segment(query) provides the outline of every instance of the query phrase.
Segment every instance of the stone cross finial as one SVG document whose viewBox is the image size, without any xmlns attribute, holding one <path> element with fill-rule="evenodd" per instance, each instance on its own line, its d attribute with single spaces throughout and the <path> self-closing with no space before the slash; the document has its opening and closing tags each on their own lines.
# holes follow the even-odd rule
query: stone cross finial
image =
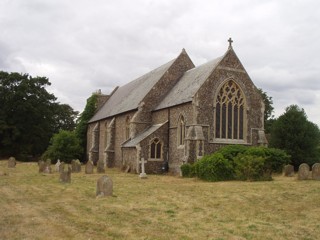
<svg viewBox="0 0 320 240">
<path fill-rule="evenodd" d="M 233 39 L 232 41 L 231 36 L 228 40 L 229 44 L 229 48 L 232 48 Z"/>
</svg>

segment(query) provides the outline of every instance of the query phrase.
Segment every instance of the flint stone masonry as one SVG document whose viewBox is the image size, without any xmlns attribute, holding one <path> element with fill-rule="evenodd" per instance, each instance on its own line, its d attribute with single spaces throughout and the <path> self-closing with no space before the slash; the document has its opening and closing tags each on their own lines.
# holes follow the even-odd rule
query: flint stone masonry
<svg viewBox="0 0 320 240">
<path fill-rule="evenodd" d="M 85 173 L 88 174 L 93 174 L 93 172 L 94 166 L 92 161 L 90 160 L 88 160 L 85 166 Z"/>
<path fill-rule="evenodd" d="M 14 157 L 10 157 L 8 161 L 8 168 L 15 168 L 16 164 L 16 159 Z"/>
<path fill-rule="evenodd" d="M 285 165 L 283 171 L 283 175 L 287 177 L 291 177 L 294 176 L 294 166 L 289 164 L 287 165 Z"/>
<path fill-rule="evenodd" d="M 104 175 L 97 180 L 96 197 L 101 197 L 112 196 L 113 192 L 113 181 L 108 176 Z"/>
<path fill-rule="evenodd" d="M 298 180 L 307 180 L 309 178 L 310 168 L 308 164 L 304 163 L 303 163 L 299 166 L 298 175 Z"/>
<path fill-rule="evenodd" d="M 313 163 L 312 170 L 312 179 L 316 180 L 320 180 L 320 163 L 315 163 L 314 165 Z"/>
<path fill-rule="evenodd" d="M 70 166 L 68 166 L 68 170 L 66 171 L 61 172 L 60 175 L 60 182 L 65 183 L 71 183 L 71 174 L 72 170 Z"/>
</svg>

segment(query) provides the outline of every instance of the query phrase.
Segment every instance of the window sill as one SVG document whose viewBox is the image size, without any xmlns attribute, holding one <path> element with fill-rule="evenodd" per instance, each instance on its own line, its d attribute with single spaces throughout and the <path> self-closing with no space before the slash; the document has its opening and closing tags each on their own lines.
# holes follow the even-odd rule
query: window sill
<svg viewBox="0 0 320 240">
<path fill-rule="evenodd" d="M 229 139 L 213 139 L 213 140 L 209 142 L 211 143 L 226 144 L 243 144 L 241 145 L 246 144 L 244 145 L 248 144 L 247 142 L 243 140 Z"/>
<path fill-rule="evenodd" d="M 160 162 L 164 160 L 162 159 L 153 159 L 149 158 L 148 161 L 155 162 Z"/>
</svg>

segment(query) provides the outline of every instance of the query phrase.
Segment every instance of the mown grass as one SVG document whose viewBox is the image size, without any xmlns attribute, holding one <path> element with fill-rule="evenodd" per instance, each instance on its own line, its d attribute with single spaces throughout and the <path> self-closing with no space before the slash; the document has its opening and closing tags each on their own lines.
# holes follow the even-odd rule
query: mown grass
<svg viewBox="0 0 320 240">
<path fill-rule="evenodd" d="M 87 175 L 82 172 L 72 174 L 71 184 L 60 184 L 58 173 L 50 174 L 39 174 L 37 163 L 18 163 L 15 169 L 7 169 L 7 161 L 3 159 L 0 163 L 0 173 L 6 172 L 6 175 L 0 174 L 0 239 L 167 239 L 300 239 L 320 239 L 320 181 L 298 181 L 294 178 L 285 178 L 281 176 L 274 176 L 275 181 L 265 182 L 240 182 L 236 181 L 211 183 L 205 182 L 195 179 L 186 179 L 174 176 L 148 175 L 148 179 L 141 179 L 136 175 L 123 173 L 116 169 L 108 169 L 106 174 L 112 178 L 114 185 L 113 197 L 103 198 L 95 198 L 96 181 L 101 175 L 97 174 Z"/>
</svg>

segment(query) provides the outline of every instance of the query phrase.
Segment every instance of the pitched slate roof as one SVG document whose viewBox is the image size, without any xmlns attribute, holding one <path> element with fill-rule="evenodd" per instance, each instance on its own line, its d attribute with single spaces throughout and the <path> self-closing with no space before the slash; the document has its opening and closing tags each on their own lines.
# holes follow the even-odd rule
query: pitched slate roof
<svg viewBox="0 0 320 240">
<path fill-rule="evenodd" d="M 157 110 L 173 106 L 192 101 L 192 98 L 194 95 L 216 67 L 219 63 L 223 57 L 220 57 L 216 59 L 192 69 L 188 70 L 166 96 L 159 104 L 154 110 Z"/>
<path fill-rule="evenodd" d="M 137 79 L 123 86 L 118 88 L 110 98 L 98 112 L 91 118 L 89 122 L 93 122 L 125 112 L 139 108 L 138 105 L 146 95 L 166 72 L 174 62 L 177 59 L 174 59 L 169 62 L 140 77 Z"/>
<path fill-rule="evenodd" d="M 159 124 L 153 125 L 135 137 L 134 139 L 130 140 L 122 145 L 122 147 L 134 147 L 143 140 L 147 137 L 153 133 L 165 124 L 168 122 L 166 120 L 166 122 Z"/>
</svg>

